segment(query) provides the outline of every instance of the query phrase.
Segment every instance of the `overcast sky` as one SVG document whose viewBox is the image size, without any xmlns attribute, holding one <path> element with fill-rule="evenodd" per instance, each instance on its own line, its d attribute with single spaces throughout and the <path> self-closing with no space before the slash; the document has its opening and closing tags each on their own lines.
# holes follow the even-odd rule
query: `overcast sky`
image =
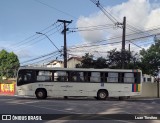
<svg viewBox="0 0 160 123">
<path fill-rule="evenodd" d="M 49 37 L 55 44 L 60 50 L 63 45 L 63 36 L 61 33 L 63 25 L 59 25 L 62 23 L 57 23 L 53 25 L 58 19 L 73 20 L 73 22 L 67 27 L 70 28 L 85 27 L 92 26 L 110 24 L 112 25 L 110 29 L 94 31 L 71 32 L 67 34 L 67 46 L 79 45 L 85 43 L 89 43 L 101 40 L 106 40 L 117 35 L 121 35 L 122 30 L 113 26 L 115 25 L 100 11 L 101 10 L 89 0 L 0 0 L 0 18 L 1 16 L 0 25 L 0 43 L 1 41 L 0 49 L 4 49 L 15 52 L 19 57 L 21 62 L 55 51 L 56 49 L 47 38 L 43 40 L 44 36 L 38 37 L 40 35 L 34 35 L 38 32 L 42 30 L 51 25 L 46 31 Z M 160 0 L 100 0 L 101 5 L 121 23 L 125 15 L 127 19 L 127 23 L 144 31 L 156 27 L 160 27 Z M 116 45 L 108 45 L 107 49 L 111 49 L 115 47 L 121 47 L 121 43 Z M 144 40 L 140 47 L 149 47 L 150 43 L 146 46 Z M 126 33 L 131 33 L 129 29 Z M 101 50 L 105 49 L 101 47 Z M 33 37 L 26 39 L 31 36 Z M 151 41 L 152 39 L 148 40 Z"/>
</svg>

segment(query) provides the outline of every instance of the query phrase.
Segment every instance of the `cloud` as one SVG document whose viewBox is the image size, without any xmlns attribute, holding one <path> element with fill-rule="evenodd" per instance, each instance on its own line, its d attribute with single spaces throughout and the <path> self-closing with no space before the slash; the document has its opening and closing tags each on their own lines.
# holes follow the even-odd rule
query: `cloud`
<svg viewBox="0 0 160 123">
<path fill-rule="evenodd" d="M 113 15 L 119 21 L 117 22 L 122 22 L 124 16 L 126 16 L 127 20 L 127 28 L 129 28 L 128 24 L 129 25 L 137 28 L 143 30 L 151 29 L 153 27 L 160 26 L 159 21 L 160 23 L 160 9 L 157 7 L 160 7 L 160 3 L 158 4 L 157 2 L 156 6 L 157 5 L 156 7 L 155 4 L 156 1 L 152 1 L 152 3 L 148 0 L 128 0 L 128 1 L 118 5 L 112 6 L 108 6 L 104 8 Z M 84 41 L 92 42 L 104 39 L 107 39 L 113 36 L 120 35 L 122 34 L 122 29 L 110 28 L 112 29 L 102 30 L 90 31 L 86 31 L 80 32 L 80 35 L 83 37 Z M 81 27 L 94 26 L 98 25 L 111 24 L 111 23 L 114 25 L 100 10 L 99 12 L 92 14 L 87 17 L 82 16 L 78 19 L 77 23 L 77 27 Z M 131 29 L 127 29 L 126 33 L 133 33 L 133 28 Z"/>
<path fill-rule="evenodd" d="M 149 13 L 147 21 L 145 25 L 146 28 L 150 28 L 154 27 L 158 25 L 160 25 L 159 23 L 160 21 L 160 8 L 159 8 L 152 10 L 150 14 Z"/>
</svg>

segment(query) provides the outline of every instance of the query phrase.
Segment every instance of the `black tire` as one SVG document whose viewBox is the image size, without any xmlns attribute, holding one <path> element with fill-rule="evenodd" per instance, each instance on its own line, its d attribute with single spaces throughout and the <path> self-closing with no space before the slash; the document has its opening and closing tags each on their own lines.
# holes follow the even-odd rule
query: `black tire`
<svg viewBox="0 0 160 123">
<path fill-rule="evenodd" d="M 68 96 L 64 96 L 64 99 L 68 99 Z"/>
<path fill-rule="evenodd" d="M 36 91 L 36 95 L 37 99 L 45 99 L 47 96 L 47 92 L 43 89 L 39 89 Z"/>
<path fill-rule="evenodd" d="M 127 95 L 127 99 L 130 99 L 132 97 L 128 96 Z"/>
<path fill-rule="evenodd" d="M 121 96 L 120 95 L 119 100 L 124 100 L 124 98 L 125 97 Z"/>
<path fill-rule="evenodd" d="M 97 95 L 97 99 L 102 100 L 106 100 L 106 99 L 108 96 L 108 92 L 105 90 L 102 90 L 98 91 Z"/>
</svg>

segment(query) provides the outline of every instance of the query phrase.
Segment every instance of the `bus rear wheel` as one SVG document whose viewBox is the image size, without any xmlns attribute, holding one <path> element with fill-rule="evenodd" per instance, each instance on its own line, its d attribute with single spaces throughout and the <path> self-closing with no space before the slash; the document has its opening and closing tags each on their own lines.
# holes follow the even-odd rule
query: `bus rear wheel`
<svg viewBox="0 0 160 123">
<path fill-rule="evenodd" d="M 47 96 L 47 92 L 43 89 L 39 89 L 36 91 L 36 95 L 37 99 L 45 99 Z"/>
<path fill-rule="evenodd" d="M 102 100 L 106 100 L 106 99 L 108 96 L 108 92 L 105 90 L 99 90 L 97 94 L 97 99 Z"/>
</svg>

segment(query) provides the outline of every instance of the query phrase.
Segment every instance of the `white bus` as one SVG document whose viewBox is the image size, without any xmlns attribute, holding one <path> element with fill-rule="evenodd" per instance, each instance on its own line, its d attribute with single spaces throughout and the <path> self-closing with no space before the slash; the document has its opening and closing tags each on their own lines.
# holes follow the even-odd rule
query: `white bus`
<svg viewBox="0 0 160 123">
<path fill-rule="evenodd" d="M 94 69 L 64 68 L 54 68 L 34 67 L 20 67 L 18 71 L 17 78 L 17 95 L 30 96 L 35 96 L 39 99 L 44 99 L 47 97 L 52 97 L 65 96 L 63 97 L 76 96 L 78 97 L 83 96 L 90 96 L 95 97 L 98 99 L 104 100 L 108 97 L 119 97 L 140 95 L 142 86 L 141 84 L 142 78 L 142 74 L 140 70 L 135 70 L 113 69 Z"/>
</svg>

